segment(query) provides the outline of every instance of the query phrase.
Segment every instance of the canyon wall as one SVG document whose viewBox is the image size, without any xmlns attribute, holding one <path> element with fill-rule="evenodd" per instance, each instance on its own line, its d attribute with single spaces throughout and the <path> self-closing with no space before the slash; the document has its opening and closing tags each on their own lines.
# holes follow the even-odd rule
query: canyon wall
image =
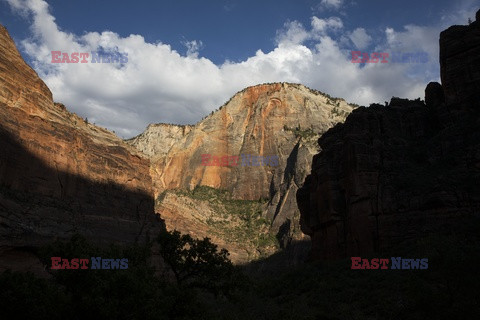
<svg viewBox="0 0 480 320">
<path fill-rule="evenodd" d="M 10 252 L 16 248 L 35 247 L 54 239 L 67 237 L 77 232 L 92 240 L 102 242 L 120 242 L 133 243 L 154 235 L 163 224 L 154 213 L 152 181 L 150 175 L 150 162 L 143 154 L 107 130 L 88 123 L 76 115 L 69 112 L 62 104 L 54 103 L 50 91 L 34 70 L 25 63 L 5 28 L 0 25 L 0 138 L 0 245 L 0 262 L 6 262 L 1 257 L 2 253 Z"/>
<path fill-rule="evenodd" d="M 373 105 L 356 109 L 345 121 L 326 132 L 318 141 L 322 151 L 313 158 L 312 169 L 303 186 L 297 193 L 297 200 L 301 215 L 301 230 L 312 237 L 312 257 L 319 259 L 334 259 L 353 256 L 363 256 L 376 252 L 380 252 L 399 245 L 407 245 L 423 236 L 437 232 L 460 229 L 467 219 L 480 216 L 480 115 L 480 24 L 478 20 L 468 26 L 454 26 L 442 32 L 440 38 L 441 84 L 433 82 L 426 87 L 425 102 L 393 98 L 388 106 Z"/>
</svg>

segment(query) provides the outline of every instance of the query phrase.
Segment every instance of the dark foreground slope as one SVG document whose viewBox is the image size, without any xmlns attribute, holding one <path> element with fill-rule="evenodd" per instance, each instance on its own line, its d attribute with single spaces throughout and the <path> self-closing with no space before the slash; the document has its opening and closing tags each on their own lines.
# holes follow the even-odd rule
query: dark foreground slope
<svg viewBox="0 0 480 320">
<path fill-rule="evenodd" d="M 178 283 L 153 272 L 150 266 L 149 248 L 137 247 L 99 251 L 76 237 L 65 245 L 54 245 L 40 251 L 46 256 L 59 255 L 66 257 L 93 255 L 129 258 L 129 265 L 127 270 L 57 270 L 51 279 L 38 279 L 31 274 L 6 272 L 0 275 L 0 310 L 11 318 L 60 319 L 81 319 L 85 317 L 116 319 L 231 319 L 300 320 L 327 319 L 334 320 L 354 319 L 358 320 L 463 319 L 477 319 L 480 312 L 477 295 L 480 282 L 477 266 L 480 262 L 480 238 L 453 233 L 448 235 L 426 237 L 407 247 L 393 247 L 390 252 L 385 252 L 382 258 L 389 258 L 393 255 L 408 257 L 429 257 L 429 266 L 428 270 L 350 270 L 350 259 L 343 259 L 333 262 L 317 262 L 286 267 L 278 262 L 288 260 L 288 252 L 281 252 L 264 260 L 250 264 L 247 269 L 248 276 L 242 276 L 238 267 L 234 269 L 227 263 L 205 265 L 201 268 L 189 271 L 200 276 L 200 286 L 194 286 L 190 283 Z M 480 222 L 471 220 L 467 234 L 480 234 Z M 203 253 L 205 259 L 218 261 L 218 256 Z M 179 252 L 177 257 L 186 256 Z"/>
</svg>

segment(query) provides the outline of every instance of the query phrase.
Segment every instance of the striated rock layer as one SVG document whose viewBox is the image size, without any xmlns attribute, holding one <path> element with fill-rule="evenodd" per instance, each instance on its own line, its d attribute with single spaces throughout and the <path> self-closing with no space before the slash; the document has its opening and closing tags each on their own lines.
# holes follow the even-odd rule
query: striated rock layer
<svg viewBox="0 0 480 320">
<path fill-rule="evenodd" d="M 479 96 L 480 74 L 479 52 L 480 44 L 480 23 L 477 21 L 468 26 L 454 26 L 443 32 L 440 39 L 441 75 L 443 84 L 429 83 L 425 93 L 425 103 L 394 98 L 388 106 L 373 105 L 368 108 L 362 107 L 354 110 L 344 123 L 338 125 L 324 134 L 318 141 L 322 151 L 313 158 L 311 174 L 306 178 L 304 185 L 297 193 L 297 200 L 301 215 L 301 230 L 312 237 L 312 258 L 331 259 L 354 256 L 362 256 L 387 249 L 400 244 L 405 245 L 429 233 L 456 229 L 472 217 L 478 217 L 480 213 L 480 102 Z"/>
<path fill-rule="evenodd" d="M 7 251 L 11 257 L 13 249 L 23 247 L 36 247 L 57 237 L 67 237 L 78 231 L 92 240 L 101 241 L 133 242 L 154 234 L 162 224 L 154 212 L 152 183 L 149 171 L 150 162 L 144 155 L 107 130 L 87 123 L 78 116 L 67 111 L 64 105 L 53 102 L 51 92 L 33 70 L 24 62 L 5 28 L 0 25 L 0 151 L 0 238 L 0 254 Z M 0 262 L 5 262 L 0 256 Z"/>
<path fill-rule="evenodd" d="M 280 232 L 279 238 L 290 241 L 295 231 L 302 237 L 298 224 L 299 214 L 296 203 L 295 193 L 308 172 L 312 157 L 318 151 L 315 141 L 319 135 L 337 123 L 343 121 L 354 108 L 342 99 L 333 98 L 299 84 L 273 83 L 246 88 L 232 97 L 224 106 L 194 126 L 150 125 L 144 133 L 127 141 L 151 157 L 151 172 L 156 197 L 166 190 L 175 189 L 193 190 L 197 186 L 207 186 L 228 191 L 237 199 L 249 200 L 270 199 L 269 207 L 265 209 L 264 215 L 272 221 L 272 227 L 275 232 Z M 257 166 L 248 165 L 208 166 L 202 165 L 202 154 L 209 154 L 213 156 L 239 156 L 243 155 L 262 156 L 278 156 L 278 166 L 267 165 Z M 160 201 L 156 209 L 166 221 L 167 227 L 172 224 L 170 220 L 186 215 L 170 204 L 167 209 Z M 185 228 L 178 228 L 184 232 L 199 230 L 196 221 L 181 223 Z"/>
</svg>

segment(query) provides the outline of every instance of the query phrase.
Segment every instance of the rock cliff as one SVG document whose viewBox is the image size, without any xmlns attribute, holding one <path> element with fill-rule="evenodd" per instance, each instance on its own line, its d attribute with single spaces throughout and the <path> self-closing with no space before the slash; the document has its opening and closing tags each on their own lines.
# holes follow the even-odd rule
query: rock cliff
<svg viewBox="0 0 480 320">
<path fill-rule="evenodd" d="M 440 33 L 440 63 L 441 79 L 446 98 L 446 103 L 452 108 L 459 109 L 477 107 L 480 100 L 480 74 L 479 70 L 480 62 L 480 9 L 476 15 L 476 20 L 469 25 L 465 26 L 452 26 Z"/>
<path fill-rule="evenodd" d="M 342 120 L 354 109 L 342 99 L 333 98 L 299 84 L 281 83 L 274 83 L 250 87 L 239 92 L 215 112 L 193 126 L 157 125 L 150 125 L 144 133 L 127 141 L 151 157 L 151 171 L 156 198 L 166 191 L 175 189 L 192 190 L 199 185 L 227 191 L 236 199 L 249 200 L 270 199 L 269 203 L 263 209 L 263 216 L 271 221 L 272 231 L 277 232 L 282 243 L 286 245 L 295 235 L 302 237 L 298 224 L 299 216 L 296 203 L 295 194 L 310 168 L 311 158 L 318 150 L 314 142 L 321 134 Z M 193 217 L 189 217 L 180 204 L 176 207 L 170 202 L 168 206 L 157 201 L 156 211 L 160 213 L 165 220 L 168 228 L 177 228 L 184 232 L 194 232 L 199 229 Z M 209 154 L 213 157 L 250 155 L 255 156 L 278 156 L 278 165 L 254 165 L 243 166 L 239 163 L 235 166 L 233 162 L 226 166 L 202 166 L 202 154 Z M 212 234 L 215 230 L 205 225 L 206 231 L 197 234 Z M 183 228 L 178 225 L 178 217 L 184 217 Z"/>
<path fill-rule="evenodd" d="M 107 130 L 88 123 L 76 115 L 69 112 L 62 104 L 54 103 L 49 89 L 33 70 L 25 63 L 4 26 L 0 26 L 0 151 L 0 239 L 0 264 L 8 263 L 1 255 L 12 257 L 16 248 L 36 247 L 55 238 L 67 237 L 78 232 L 95 241 L 132 242 L 143 239 L 157 232 L 163 224 L 154 213 L 153 194 L 149 160 L 140 152 Z"/>
<path fill-rule="evenodd" d="M 177 142 L 183 138 L 190 132 L 193 126 L 185 125 L 184 126 L 180 125 L 165 124 L 151 124 L 147 127 L 146 131 L 132 139 L 127 140 L 128 143 L 135 146 L 139 150 L 151 158 L 165 157 L 176 142 Z"/>
<path fill-rule="evenodd" d="M 395 245 L 406 245 L 424 235 L 445 230 L 455 230 L 468 218 L 480 215 L 480 103 L 480 22 L 476 21 L 468 26 L 453 26 L 440 34 L 440 56 L 442 84 L 428 83 L 425 94 L 425 102 L 393 98 L 388 106 L 372 105 L 368 108 L 362 107 L 353 111 L 343 124 L 339 124 L 325 133 L 318 141 L 322 151 L 313 158 L 312 169 L 303 186 L 297 193 L 297 200 L 301 215 L 301 227 L 303 232 L 312 237 L 312 258 L 331 259 L 354 256 L 362 256 L 387 249 Z"/>
</svg>

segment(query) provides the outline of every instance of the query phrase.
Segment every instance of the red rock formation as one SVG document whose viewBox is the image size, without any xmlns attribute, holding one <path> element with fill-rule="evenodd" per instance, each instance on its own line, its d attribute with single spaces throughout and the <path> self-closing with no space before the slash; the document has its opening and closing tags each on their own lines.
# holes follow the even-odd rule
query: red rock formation
<svg viewBox="0 0 480 320">
<path fill-rule="evenodd" d="M 162 225 L 154 214 L 152 184 L 149 172 L 149 161 L 142 154 L 109 131 L 87 123 L 78 116 L 67 111 L 64 106 L 53 102 L 51 92 L 33 70 L 24 62 L 5 28 L 0 25 L 0 138 L 0 245 L 3 249 L 27 246 L 37 246 L 56 237 L 66 237 L 75 232 L 80 232 L 92 240 L 130 242 L 141 239 Z"/>
<path fill-rule="evenodd" d="M 478 215 L 480 207 L 480 119 L 478 111 L 480 39 L 479 34 L 480 26 L 477 22 L 465 27 L 452 27 L 442 33 L 440 42 L 441 74 L 445 96 L 439 83 L 431 83 L 427 86 L 425 98 L 426 106 L 420 101 L 412 101 L 395 98 L 386 106 L 375 105 L 354 110 L 345 122 L 326 132 L 318 141 L 322 151 L 313 158 L 312 169 L 303 186 L 297 193 L 297 201 L 301 214 L 302 231 L 312 237 L 312 258 L 331 259 L 354 256 L 362 256 L 413 241 L 426 234 L 460 226 L 468 218 Z"/>
<path fill-rule="evenodd" d="M 145 132 L 128 141 L 133 145 L 150 156 L 152 163 L 151 171 L 156 197 L 164 191 L 170 189 L 184 189 L 191 190 L 197 186 L 206 186 L 227 190 L 237 199 L 250 200 L 271 199 L 263 215 L 273 221 L 272 230 L 276 232 L 283 230 L 279 238 L 285 238 L 283 242 L 289 242 L 297 229 L 297 236 L 303 237 L 298 226 L 299 217 L 295 196 L 297 187 L 306 176 L 313 154 L 318 151 L 315 142 L 319 135 L 339 122 L 343 121 L 353 108 L 342 99 L 336 99 L 307 88 L 303 85 L 284 83 L 275 83 L 249 87 L 236 94 L 221 108 L 194 126 L 150 125 Z M 270 156 L 274 155 L 279 157 L 279 166 L 204 166 L 201 162 L 201 154 L 239 156 L 243 154 Z M 188 217 L 189 213 L 178 211 L 184 209 L 180 203 L 176 209 L 169 203 L 168 208 L 159 203 L 156 209 L 166 221 L 167 227 L 181 225 L 180 232 L 197 232 L 194 236 L 203 236 L 206 232 L 199 229 L 209 230 L 208 226 L 198 227 L 198 221 L 179 223 L 178 216 Z M 239 251 L 233 253 L 243 257 L 247 256 Z M 238 247 L 242 244 L 233 244 Z"/>
<path fill-rule="evenodd" d="M 283 128 L 291 129 L 300 127 L 304 130 L 311 129 L 316 133 L 324 131 L 343 119 L 353 108 L 340 99 L 336 101 L 339 105 L 328 104 L 329 99 L 300 85 L 275 83 L 270 85 L 261 85 L 248 88 L 237 94 L 222 108 L 194 126 L 181 127 L 173 125 L 150 125 L 146 132 L 128 141 L 152 158 L 152 173 L 156 196 L 167 189 L 183 188 L 190 189 L 198 185 L 204 185 L 231 191 L 237 197 L 243 199 L 254 199 L 271 196 L 270 185 L 273 173 L 282 173 L 287 158 L 299 139 L 290 131 Z M 201 155 L 204 153 L 215 155 L 239 155 L 243 154 L 262 155 L 279 155 L 282 170 L 266 166 L 233 167 L 201 166 Z M 331 113 L 334 108 L 338 109 L 339 114 Z"/>
</svg>

